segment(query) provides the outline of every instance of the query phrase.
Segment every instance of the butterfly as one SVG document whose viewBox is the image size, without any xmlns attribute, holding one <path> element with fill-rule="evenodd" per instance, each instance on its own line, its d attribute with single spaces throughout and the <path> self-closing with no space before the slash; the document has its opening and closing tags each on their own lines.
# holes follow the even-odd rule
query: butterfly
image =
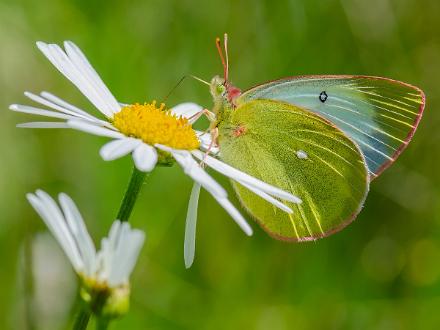
<svg viewBox="0 0 440 330">
<path fill-rule="evenodd" d="M 307 241 L 325 237 L 339 231 L 353 221 L 362 209 L 372 181 L 394 162 L 409 143 L 421 119 L 425 104 L 425 96 L 422 90 L 406 83 L 382 77 L 347 75 L 317 75 L 290 77 L 264 83 L 242 92 L 230 83 L 228 76 L 229 67 L 227 48 L 227 35 L 224 36 L 224 56 L 219 37 L 215 42 L 224 68 L 224 77 L 215 76 L 209 84 L 214 103 L 212 112 L 216 115 L 209 128 L 219 149 L 219 158 L 240 170 L 300 197 L 303 203 L 287 205 L 295 212 L 290 214 L 282 211 L 237 183 L 232 183 L 241 203 L 268 234 L 277 239 L 291 241 Z"/>
</svg>

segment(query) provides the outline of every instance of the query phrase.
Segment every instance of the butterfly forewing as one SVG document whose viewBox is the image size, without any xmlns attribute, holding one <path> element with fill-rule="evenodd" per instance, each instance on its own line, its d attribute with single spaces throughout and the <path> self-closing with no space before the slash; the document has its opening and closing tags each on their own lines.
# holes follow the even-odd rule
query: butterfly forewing
<svg viewBox="0 0 440 330">
<path fill-rule="evenodd" d="M 234 186 L 243 205 L 271 235 L 277 238 L 295 241 L 309 240 L 326 236 L 342 228 L 355 218 L 362 206 L 368 191 L 368 173 L 364 158 L 356 144 L 339 129 L 327 120 L 309 111 L 285 102 L 269 100 L 254 100 L 242 104 L 232 111 L 228 119 L 219 124 L 219 133 L 220 157 L 229 164 L 268 183 L 290 192 L 302 199 L 302 204 L 287 204 L 294 212 L 289 214 L 275 207 L 237 183 Z"/>
<path fill-rule="evenodd" d="M 417 126 L 424 108 L 425 98 L 423 93 L 420 89 L 401 82 L 383 78 L 363 76 L 306 76 L 300 77 L 287 78 L 271 82 L 255 87 L 243 93 L 237 101 L 238 105 L 257 99 L 268 99 L 284 101 L 307 109 L 326 118 L 338 127 L 358 144 L 366 160 L 370 174 L 372 178 L 378 175 L 394 161 L 409 142 Z"/>
</svg>

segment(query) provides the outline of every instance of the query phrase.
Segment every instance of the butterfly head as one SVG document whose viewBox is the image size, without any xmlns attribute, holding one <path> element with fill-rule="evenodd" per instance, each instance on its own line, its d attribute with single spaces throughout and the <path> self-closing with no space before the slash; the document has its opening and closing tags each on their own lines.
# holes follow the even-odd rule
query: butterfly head
<svg viewBox="0 0 440 330">
<path fill-rule="evenodd" d="M 217 75 L 212 78 L 212 79 L 210 83 L 210 90 L 211 94 L 215 100 L 225 98 L 227 94 L 227 88 L 225 83 L 226 83 L 225 79 Z"/>
<path fill-rule="evenodd" d="M 234 106 L 234 100 L 242 93 L 239 89 L 230 84 L 228 77 L 229 69 L 228 54 L 227 41 L 228 43 L 227 33 L 224 36 L 224 55 L 223 53 L 219 38 L 216 39 L 216 44 L 222 63 L 224 69 L 224 73 L 223 78 L 219 76 L 214 76 L 211 81 L 210 86 L 210 91 L 214 99 L 214 103 L 225 102 L 230 103 Z"/>
<path fill-rule="evenodd" d="M 210 85 L 210 91 L 215 101 L 224 101 L 233 102 L 235 98 L 237 98 L 241 93 L 240 89 L 232 85 L 227 81 L 223 78 L 217 75 L 212 78 Z"/>
</svg>

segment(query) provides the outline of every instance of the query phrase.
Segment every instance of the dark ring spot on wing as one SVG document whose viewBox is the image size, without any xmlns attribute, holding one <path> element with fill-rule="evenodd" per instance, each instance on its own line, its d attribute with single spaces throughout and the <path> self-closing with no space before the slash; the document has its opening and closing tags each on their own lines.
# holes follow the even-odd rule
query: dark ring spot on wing
<svg viewBox="0 0 440 330">
<path fill-rule="evenodd" d="M 319 100 L 323 103 L 327 100 L 328 96 L 326 92 L 327 91 L 322 91 L 319 96 Z"/>
</svg>

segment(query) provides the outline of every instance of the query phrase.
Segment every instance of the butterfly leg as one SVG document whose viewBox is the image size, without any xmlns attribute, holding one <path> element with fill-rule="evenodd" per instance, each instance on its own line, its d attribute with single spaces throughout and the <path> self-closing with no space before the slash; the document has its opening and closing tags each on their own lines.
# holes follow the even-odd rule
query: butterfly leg
<svg viewBox="0 0 440 330">
<path fill-rule="evenodd" d="M 211 137 L 211 141 L 209 145 L 207 150 L 206 150 L 204 158 L 202 162 L 203 163 L 204 163 L 206 158 L 209 154 L 211 151 L 213 147 L 218 145 L 217 141 L 219 133 L 218 134 L 218 129 L 217 127 L 210 130 Z"/>
<path fill-rule="evenodd" d="M 211 140 L 209 145 L 205 153 L 205 154 L 204 158 L 200 164 L 201 168 L 205 166 L 205 160 L 207 156 L 211 151 L 214 146 L 217 145 L 218 132 L 218 128 L 207 128 L 203 134 L 205 134 L 209 131 L 211 135 Z M 195 114 L 188 119 L 191 124 L 195 122 L 200 118 L 205 115 L 211 124 L 215 122 L 216 121 L 216 117 L 214 113 L 205 108 L 199 112 Z"/>
<path fill-rule="evenodd" d="M 212 122 L 216 120 L 216 117 L 214 113 L 205 108 L 192 116 L 189 118 L 189 122 L 192 124 L 194 123 L 204 115 L 210 122 Z"/>
</svg>

